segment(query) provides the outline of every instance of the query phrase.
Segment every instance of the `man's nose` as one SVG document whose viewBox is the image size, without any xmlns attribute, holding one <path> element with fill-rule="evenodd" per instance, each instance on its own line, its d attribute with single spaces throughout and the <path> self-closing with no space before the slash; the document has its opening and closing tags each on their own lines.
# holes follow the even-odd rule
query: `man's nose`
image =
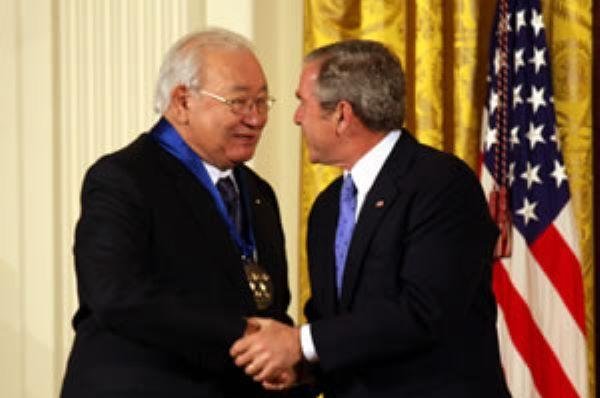
<svg viewBox="0 0 600 398">
<path fill-rule="evenodd" d="M 268 118 L 268 112 L 259 112 L 258 108 L 254 102 L 246 111 L 243 116 L 243 121 L 248 124 L 254 126 L 259 126 L 265 123 Z"/>
</svg>

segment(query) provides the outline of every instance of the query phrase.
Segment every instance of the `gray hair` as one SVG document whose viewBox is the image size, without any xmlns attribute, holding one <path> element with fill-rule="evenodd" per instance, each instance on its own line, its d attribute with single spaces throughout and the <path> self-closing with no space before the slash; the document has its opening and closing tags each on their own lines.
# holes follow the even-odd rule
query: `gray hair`
<svg viewBox="0 0 600 398">
<path fill-rule="evenodd" d="M 214 28 L 191 33 L 178 40 L 166 53 L 162 63 L 156 85 L 154 106 L 154 110 L 159 114 L 163 114 L 169 106 L 173 89 L 181 84 L 187 87 L 200 88 L 201 83 L 197 77 L 201 75 L 203 51 L 208 48 L 231 50 L 247 50 L 253 53 L 253 47 L 250 41 L 238 34 L 221 28 Z"/>
<path fill-rule="evenodd" d="M 329 112 L 334 110 L 338 103 L 343 100 L 348 101 L 351 105 L 354 112 L 364 125 L 371 130 L 386 132 L 402 127 L 405 115 L 405 78 L 400 61 L 393 53 L 380 43 L 368 40 L 347 40 L 316 49 L 307 55 L 305 59 L 306 63 L 316 61 L 321 63 L 315 89 L 315 94 L 324 110 Z"/>
</svg>

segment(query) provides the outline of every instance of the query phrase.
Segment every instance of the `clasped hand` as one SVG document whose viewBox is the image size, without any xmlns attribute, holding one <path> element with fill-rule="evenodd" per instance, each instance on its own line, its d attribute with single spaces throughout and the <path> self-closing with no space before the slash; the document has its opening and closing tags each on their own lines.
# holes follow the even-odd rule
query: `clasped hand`
<svg viewBox="0 0 600 398">
<path fill-rule="evenodd" d="M 234 359 L 236 365 L 244 368 L 245 373 L 252 376 L 254 380 L 261 383 L 265 389 L 278 390 L 288 388 L 295 383 L 298 377 L 295 367 L 300 361 L 302 357 L 300 344 L 299 329 L 271 319 L 252 317 L 247 320 L 248 324 L 244 335 L 233 344 L 230 350 L 230 354 Z"/>
</svg>

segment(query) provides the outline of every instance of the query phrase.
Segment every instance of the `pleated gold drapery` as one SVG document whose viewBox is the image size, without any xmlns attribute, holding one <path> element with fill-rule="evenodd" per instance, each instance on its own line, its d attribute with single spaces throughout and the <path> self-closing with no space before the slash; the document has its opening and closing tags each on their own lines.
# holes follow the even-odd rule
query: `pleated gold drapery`
<svg viewBox="0 0 600 398">
<path fill-rule="evenodd" d="M 304 52 L 342 39 L 351 38 L 374 39 L 385 43 L 397 53 L 405 68 L 407 79 L 407 127 L 421 142 L 456 154 L 476 170 L 479 150 L 482 111 L 484 102 L 489 40 L 496 2 L 473 0 L 305 0 Z M 593 212 L 592 149 L 592 0 L 542 0 L 553 73 L 554 97 L 561 143 L 572 193 L 573 206 L 580 236 L 586 303 L 586 319 L 591 397 L 595 396 L 594 331 Z M 306 268 L 305 240 L 307 215 L 316 195 L 341 171 L 335 168 L 310 164 L 303 145 L 301 182 L 300 283 L 301 304 L 309 297 L 309 283 Z"/>
</svg>

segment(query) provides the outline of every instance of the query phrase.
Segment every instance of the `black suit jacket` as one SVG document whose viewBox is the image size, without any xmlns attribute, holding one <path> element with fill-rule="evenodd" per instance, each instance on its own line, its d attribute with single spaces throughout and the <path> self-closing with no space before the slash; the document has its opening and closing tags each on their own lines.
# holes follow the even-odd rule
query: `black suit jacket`
<svg viewBox="0 0 600 398">
<path fill-rule="evenodd" d="M 492 253 L 498 231 L 489 217 L 485 199 L 476 177 L 464 163 L 452 156 L 421 145 L 404 131 L 379 173 L 364 202 L 353 235 L 345 268 L 341 300 L 337 301 L 334 280 L 334 246 L 341 177 L 319 195 L 310 214 L 308 232 L 308 256 L 312 296 L 305 309 L 319 359 L 319 379 L 327 397 L 391 397 L 488 398 L 509 396 L 500 366 L 496 330 L 496 306 L 491 287 Z"/>
<path fill-rule="evenodd" d="M 274 304 L 266 311 L 257 311 L 243 269 L 240 254 L 217 211 L 211 195 L 184 166 L 181 162 L 166 152 L 147 134 L 143 134 L 129 146 L 96 162 L 86 174 L 82 192 L 82 213 L 76 229 L 74 250 L 80 306 L 74 318 L 76 335 L 63 385 L 62 397 L 260 397 L 268 395 L 237 368 L 228 354 L 229 346 L 244 333 L 246 316 L 266 316 L 290 323 L 286 310 L 290 300 L 283 236 L 277 202 L 271 187 L 245 166 L 235 167 L 236 178 L 246 187 L 260 264 L 268 270 L 275 287 Z"/>
</svg>

